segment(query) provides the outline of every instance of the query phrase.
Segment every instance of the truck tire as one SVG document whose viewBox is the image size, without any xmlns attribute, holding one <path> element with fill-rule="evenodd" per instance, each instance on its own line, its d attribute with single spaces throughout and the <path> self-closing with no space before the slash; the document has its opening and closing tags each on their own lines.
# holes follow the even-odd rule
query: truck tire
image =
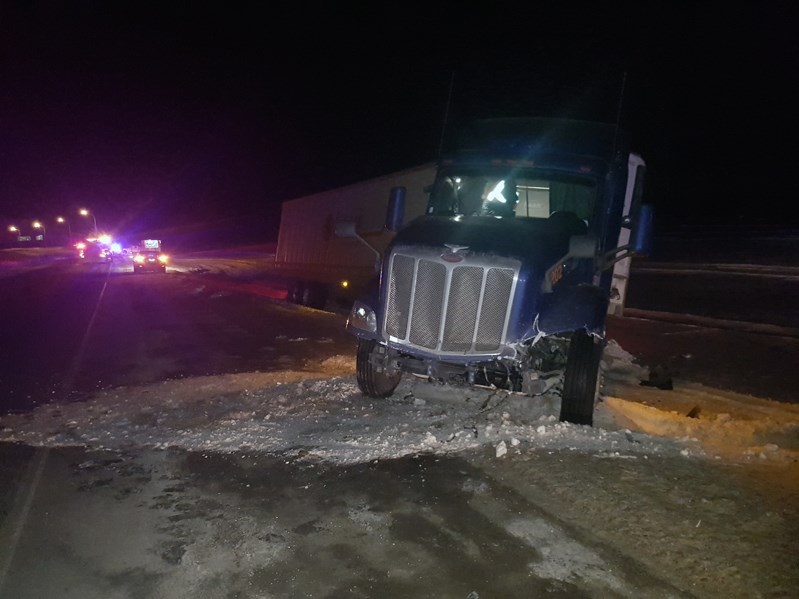
<svg viewBox="0 0 799 599">
<path fill-rule="evenodd" d="M 594 408 L 598 395 L 600 362 L 602 349 L 601 342 L 593 336 L 582 330 L 574 333 L 569 345 L 561 402 L 560 421 L 592 426 Z"/>
<path fill-rule="evenodd" d="M 402 372 L 398 370 L 394 373 L 388 373 L 379 370 L 372 362 L 372 355 L 384 355 L 388 348 L 372 340 L 359 339 L 356 357 L 356 377 L 358 385 L 363 394 L 375 398 L 382 398 L 391 396 L 398 385 L 402 376 Z"/>
</svg>

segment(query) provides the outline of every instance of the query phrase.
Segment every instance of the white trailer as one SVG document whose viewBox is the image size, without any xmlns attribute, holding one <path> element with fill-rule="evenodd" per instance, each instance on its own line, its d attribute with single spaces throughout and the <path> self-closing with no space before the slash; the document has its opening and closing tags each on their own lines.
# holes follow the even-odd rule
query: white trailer
<svg viewBox="0 0 799 599">
<path fill-rule="evenodd" d="M 275 271 L 289 282 L 289 300 L 317 308 L 324 306 L 328 299 L 335 298 L 350 300 L 357 296 L 367 283 L 378 274 L 380 254 L 395 234 L 384 227 L 391 190 L 396 187 L 406 188 L 403 219 L 404 224 L 424 213 L 427 205 L 427 188 L 435 181 L 436 163 L 428 163 L 423 165 L 343 187 L 289 200 L 283 203 L 275 259 Z M 336 225 L 344 222 L 355 223 L 358 238 L 335 236 Z"/>
</svg>

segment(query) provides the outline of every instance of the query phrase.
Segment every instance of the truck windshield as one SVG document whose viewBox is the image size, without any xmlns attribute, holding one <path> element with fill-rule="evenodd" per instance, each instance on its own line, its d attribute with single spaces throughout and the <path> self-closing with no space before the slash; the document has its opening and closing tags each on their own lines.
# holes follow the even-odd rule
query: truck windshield
<svg viewBox="0 0 799 599">
<path fill-rule="evenodd" d="M 546 218 L 555 212 L 570 212 L 588 223 L 593 217 L 596 195 L 596 185 L 592 179 L 540 172 L 529 173 L 523 176 L 518 173 L 490 173 L 471 171 L 440 173 L 435 183 L 428 203 L 428 214 L 444 216 L 490 216 L 536 218 Z"/>
</svg>

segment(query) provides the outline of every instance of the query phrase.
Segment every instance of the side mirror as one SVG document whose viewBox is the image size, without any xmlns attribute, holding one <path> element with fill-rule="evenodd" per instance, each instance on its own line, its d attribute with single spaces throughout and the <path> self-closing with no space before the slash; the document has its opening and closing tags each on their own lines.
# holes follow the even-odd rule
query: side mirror
<svg viewBox="0 0 799 599">
<path fill-rule="evenodd" d="M 386 215 L 385 229 L 394 232 L 398 231 L 403 225 L 405 203 L 406 191 L 406 187 L 395 187 L 391 189 Z"/>
<path fill-rule="evenodd" d="M 334 234 L 336 237 L 357 239 L 361 243 L 367 247 L 375 256 L 375 264 L 374 266 L 375 272 L 379 272 L 381 256 L 380 252 L 372 245 L 357 233 L 356 223 L 351 221 L 341 221 L 334 224 Z"/>
</svg>

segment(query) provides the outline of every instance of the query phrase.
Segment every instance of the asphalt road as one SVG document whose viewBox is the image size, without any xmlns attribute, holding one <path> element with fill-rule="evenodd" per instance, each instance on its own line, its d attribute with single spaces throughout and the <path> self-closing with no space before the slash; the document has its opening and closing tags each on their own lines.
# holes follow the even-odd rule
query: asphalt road
<svg viewBox="0 0 799 599">
<path fill-rule="evenodd" d="M 745 265 L 646 263 L 632 271 L 625 304 L 632 308 L 678 314 L 688 314 L 722 320 L 773 325 L 799 330 L 799 267 L 776 267 Z"/>
<path fill-rule="evenodd" d="M 650 368 L 655 367 L 665 376 L 695 381 L 709 386 L 791 403 L 799 403 L 799 369 L 795 368 L 799 360 L 799 267 L 757 265 L 681 263 L 646 263 L 632 270 L 624 318 L 609 318 L 608 334 Z"/>
<path fill-rule="evenodd" d="M 0 410 L 24 410 L 49 401 L 73 401 L 104 387 L 141 384 L 182 377 L 302 367 L 296 360 L 287 361 L 288 348 L 296 349 L 296 338 L 325 339 L 325 344 L 308 342 L 302 352 L 309 362 L 329 355 L 331 350 L 346 353 L 354 352 L 354 339 L 343 331 L 341 316 L 297 308 L 268 297 L 269 293 L 226 278 L 193 276 L 178 272 L 133 274 L 130 264 L 57 264 L 4 279 L 0 292 L 0 338 L 4 339 L 0 356 Z"/>
</svg>

